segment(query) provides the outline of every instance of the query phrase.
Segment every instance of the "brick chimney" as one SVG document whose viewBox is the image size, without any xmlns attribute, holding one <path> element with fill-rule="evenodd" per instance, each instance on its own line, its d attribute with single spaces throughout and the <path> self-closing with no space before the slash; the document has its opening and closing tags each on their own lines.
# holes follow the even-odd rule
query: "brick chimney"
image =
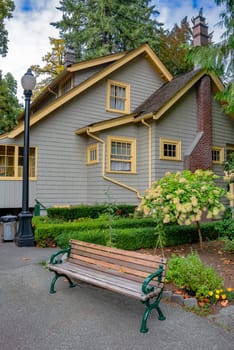
<svg viewBox="0 0 234 350">
<path fill-rule="evenodd" d="M 203 12 L 201 7 L 198 17 L 193 18 L 195 17 L 192 18 L 193 28 L 193 45 L 196 46 L 207 46 L 209 41 L 208 28 L 207 24 L 205 23 L 206 19 L 203 17 L 202 12 Z"/>
<path fill-rule="evenodd" d="M 212 96 L 211 87 L 211 81 L 210 77 L 206 75 L 199 82 L 197 86 L 197 132 L 199 139 L 196 145 L 189 155 L 184 156 L 184 165 L 186 169 L 190 169 L 192 171 L 199 169 L 207 170 L 212 168 L 212 159 L 211 155 L 212 143 L 212 117 L 211 100 Z"/>
<path fill-rule="evenodd" d="M 73 64 L 77 63 L 77 57 L 75 52 L 72 48 L 68 47 L 66 49 L 65 47 L 64 60 L 64 66 L 67 67 Z"/>
</svg>

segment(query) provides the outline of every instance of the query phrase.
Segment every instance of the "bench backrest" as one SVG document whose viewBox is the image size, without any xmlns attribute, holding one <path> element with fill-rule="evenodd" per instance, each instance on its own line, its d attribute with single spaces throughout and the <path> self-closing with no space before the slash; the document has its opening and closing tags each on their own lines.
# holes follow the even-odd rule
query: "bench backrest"
<svg viewBox="0 0 234 350">
<path fill-rule="evenodd" d="M 114 248 L 76 240 L 70 240 L 71 248 L 70 256 L 68 260 L 72 263 L 92 268 L 101 271 L 109 272 L 113 275 L 116 275 L 140 282 L 141 282 L 152 273 L 156 271 L 159 267 L 159 265 L 163 265 L 163 270 L 162 283 L 164 283 L 165 275 L 166 259 L 160 256 L 140 253 L 141 252 L 130 251 Z"/>
</svg>

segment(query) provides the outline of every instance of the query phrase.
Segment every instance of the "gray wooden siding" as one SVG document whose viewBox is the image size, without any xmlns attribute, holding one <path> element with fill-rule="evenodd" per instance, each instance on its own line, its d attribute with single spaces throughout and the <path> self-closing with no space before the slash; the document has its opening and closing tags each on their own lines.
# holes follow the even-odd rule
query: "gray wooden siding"
<svg viewBox="0 0 234 350">
<path fill-rule="evenodd" d="M 100 133 L 99 136 L 105 143 L 106 147 L 105 162 L 105 174 L 110 180 L 103 179 L 102 172 L 102 144 L 100 144 L 99 152 L 100 161 L 97 165 L 87 166 L 87 179 L 88 177 L 87 199 L 89 203 L 102 202 L 109 202 L 107 201 L 122 203 L 127 203 L 138 204 L 138 201 L 136 193 L 121 186 L 111 182 L 111 179 L 115 180 L 125 185 L 139 190 L 141 184 L 145 182 L 144 188 L 145 189 L 147 185 L 148 177 L 148 173 L 141 170 L 141 165 L 139 161 L 142 145 L 139 138 L 139 127 L 136 125 L 129 125 L 112 129 L 107 132 Z M 108 152 L 107 145 L 107 138 L 109 135 L 119 137 L 136 138 L 137 155 L 136 174 L 126 174 L 108 173 L 106 170 L 108 158 L 107 157 Z"/>
<path fill-rule="evenodd" d="M 225 115 L 222 111 L 220 104 L 213 98 L 212 103 L 212 139 L 213 146 L 225 147 L 224 148 L 224 156 L 226 161 L 226 145 L 229 144 L 233 144 L 234 146 L 234 120 L 232 117 Z M 213 165 L 213 171 L 220 176 L 223 177 L 224 173 L 223 172 L 223 165 L 219 165 L 215 164 L 217 165 Z M 223 185 L 224 185 L 224 182 L 220 180 L 219 183 Z"/>
<path fill-rule="evenodd" d="M 77 86 L 86 80 L 91 77 L 95 74 L 97 73 L 110 64 L 110 63 L 106 64 L 101 65 L 86 69 L 82 70 L 80 70 L 74 73 L 74 86 Z"/>
<path fill-rule="evenodd" d="M 7 181 L 3 180 L 0 180 L 0 208 L 21 208 L 22 206 L 22 181 L 20 180 L 11 180 Z M 30 196 L 29 205 L 30 207 L 34 207 L 35 203 L 34 199 L 36 195 L 36 182 L 34 181 L 30 181 L 29 186 L 29 192 Z"/>
<path fill-rule="evenodd" d="M 167 112 L 167 114 L 157 121 L 153 133 L 154 137 L 153 140 L 154 152 L 153 156 L 154 172 L 153 170 L 154 175 L 153 180 L 158 179 L 164 176 L 166 171 L 174 172 L 183 170 L 184 166 L 183 162 L 183 158 L 187 151 L 196 134 L 197 128 L 197 120 L 196 113 L 197 115 L 196 104 L 196 94 L 195 89 L 193 89 L 189 92 Z M 182 141 L 182 151 L 181 149 L 182 156 L 182 160 L 178 161 L 160 160 L 160 138 L 170 139 L 175 140 Z"/>
<path fill-rule="evenodd" d="M 40 202 L 46 206 L 102 202 L 106 201 L 106 191 L 110 192 L 114 201 L 124 203 L 136 203 L 137 199 L 135 193 L 123 189 L 115 185 L 110 182 L 104 181 L 101 175 L 101 160 L 98 165 L 86 166 L 86 156 L 87 138 L 83 136 L 77 136 L 74 130 L 95 122 L 112 118 L 115 118 L 118 114 L 106 112 L 106 78 L 79 96 L 67 103 L 33 126 L 30 131 L 30 144 L 38 147 L 38 178 L 33 184 L 34 190 L 30 192 L 30 202 L 34 202 L 34 198 L 37 198 Z M 142 58 L 128 64 L 128 68 L 123 67 L 117 72 L 108 78 L 130 83 L 131 87 L 131 108 L 132 110 L 139 104 L 163 83 L 157 76 L 157 74 L 146 60 Z M 137 188 L 141 182 L 138 174 L 127 179 L 123 178 L 119 180 L 126 180 L 127 184 Z M 124 127 L 120 130 L 115 131 L 120 136 L 132 136 L 137 133 L 138 127 L 133 125 L 130 134 Z M 12 199 L 15 192 L 20 194 L 20 190 L 16 190 L 13 185 L 6 191 L 2 187 L 3 194 L 0 198 L 5 198 L 5 192 Z M 23 144 L 23 135 L 21 135 L 12 141 L 18 144 Z M 4 206 L 0 201 L 0 207 Z M 7 183 L 2 180 L 2 184 Z"/>
</svg>

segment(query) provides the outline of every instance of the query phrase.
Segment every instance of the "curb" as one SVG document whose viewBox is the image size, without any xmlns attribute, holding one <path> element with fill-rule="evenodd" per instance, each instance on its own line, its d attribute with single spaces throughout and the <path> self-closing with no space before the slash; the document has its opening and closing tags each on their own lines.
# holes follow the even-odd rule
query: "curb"
<svg viewBox="0 0 234 350">
<path fill-rule="evenodd" d="M 179 294 L 175 294 L 171 291 L 163 291 L 163 295 L 162 298 L 167 301 L 172 302 L 174 302 L 182 306 L 197 308 L 198 308 L 198 304 L 197 299 L 192 297 L 190 298 L 184 298 L 183 295 Z"/>
</svg>

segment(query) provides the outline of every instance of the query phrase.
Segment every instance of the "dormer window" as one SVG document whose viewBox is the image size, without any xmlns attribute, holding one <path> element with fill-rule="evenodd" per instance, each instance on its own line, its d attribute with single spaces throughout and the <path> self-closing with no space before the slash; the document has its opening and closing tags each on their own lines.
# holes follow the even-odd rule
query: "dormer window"
<svg viewBox="0 0 234 350">
<path fill-rule="evenodd" d="M 73 80 L 71 76 L 63 82 L 60 87 L 60 95 L 63 95 L 71 89 L 73 88 Z"/>
<path fill-rule="evenodd" d="M 111 80 L 108 80 L 107 85 L 107 111 L 113 112 L 124 113 L 129 113 L 130 111 L 130 85 L 125 83 L 115 81 Z"/>
</svg>

